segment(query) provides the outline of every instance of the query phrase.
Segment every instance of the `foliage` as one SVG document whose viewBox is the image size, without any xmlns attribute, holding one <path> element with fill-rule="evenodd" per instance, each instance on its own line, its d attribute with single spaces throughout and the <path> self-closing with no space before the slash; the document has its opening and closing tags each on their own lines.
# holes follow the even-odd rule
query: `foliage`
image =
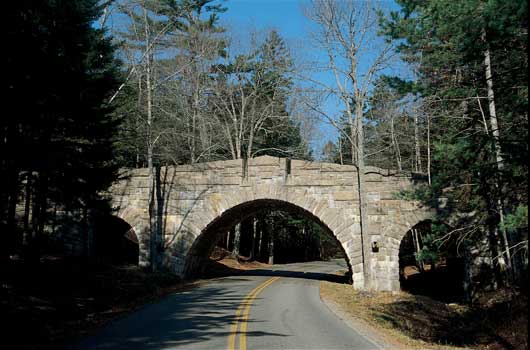
<svg viewBox="0 0 530 350">
<path fill-rule="evenodd" d="M 119 1 L 116 8 L 126 20 L 116 33 L 121 40 L 120 51 L 129 66 L 129 75 L 126 80 L 126 84 L 114 102 L 117 107 L 117 114 L 124 119 L 124 126 L 120 131 L 120 160 L 123 166 L 145 167 L 149 162 L 149 154 L 154 165 L 191 163 L 223 157 L 223 151 L 219 154 L 218 149 L 210 144 L 217 141 L 218 134 L 211 132 L 211 126 L 205 116 L 212 112 L 208 104 L 211 87 L 211 67 L 215 61 L 224 55 L 225 44 L 222 36 L 223 28 L 218 25 L 218 14 L 227 10 L 219 4 L 212 4 L 212 0 L 206 1 L 187 0 L 185 1 L 151 1 L 147 2 L 127 1 Z"/>
<path fill-rule="evenodd" d="M 410 201 L 419 201 L 425 203 L 430 203 L 432 207 L 432 204 L 437 200 L 433 196 L 432 187 L 425 184 L 421 184 L 409 189 L 404 189 L 400 191 L 393 194 L 393 198 L 398 199 Z"/>
<path fill-rule="evenodd" d="M 528 206 L 521 204 L 517 206 L 517 207 L 514 213 L 511 213 L 506 216 L 503 224 L 501 227 L 509 232 L 513 232 L 517 230 L 526 229 L 528 228 Z"/>
<path fill-rule="evenodd" d="M 53 207 L 78 214 L 86 219 L 86 211 L 100 201 L 100 192 L 108 187 L 114 179 L 116 170 L 112 141 L 119 121 L 108 116 L 112 109 L 106 102 L 118 83 L 119 63 L 114 56 L 115 48 L 105 30 L 94 28 L 93 23 L 103 12 L 96 0 L 21 2 L 9 6 L 7 33 L 10 48 L 19 47 L 7 52 L 8 70 L 8 84 L 7 99 L 17 106 L 17 113 L 13 113 L 2 119 L 1 170 L 2 178 L 11 179 L 11 185 L 2 189 L 3 204 L 8 203 L 9 209 L 2 207 L 0 220 L 10 226 L 7 231 L 13 234 L 14 226 L 15 206 L 18 202 L 23 178 L 25 177 L 25 198 L 32 203 L 32 216 L 27 209 L 24 214 L 26 237 L 38 239 L 42 236 L 45 227 L 54 217 L 47 212 Z M 12 249 L 23 241 L 19 234 L 16 239 L 6 246 Z"/>
<path fill-rule="evenodd" d="M 419 261 L 433 263 L 438 261 L 439 257 L 439 245 L 435 241 L 437 235 L 433 234 L 427 234 L 422 237 L 422 243 L 423 245 L 419 252 L 416 253 L 415 256 L 418 262 Z"/>
<path fill-rule="evenodd" d="M 340 245 L 335 238 L 324 228 L 313 220 L 299 214 L 295 214 L 286 212 L 275 211 L 266 215 L 270 225 L 269 232 L 274 232 L 274 259 L 275 263 L 287 263 L 308 261 L 326 259 L 343 255 Z"/>
<path fill-rule="evenodd" d="M 381 19 L 382 29 L 389 40 L 396 40 L 401 58 L 411 65 L 417 74 L 417 80 L 403 81 L 398 78 L 385 78 L 388 82 L 402 92 L 420 93 L 422 109 L 431 124 L 429 134 L 432 146 L 432 197 L 446 198 L 443 206 L 438 206 L 437 220 L 442 223 L 443 229 L 433 229 L 434 241 L 445 241 L 444 245 L 431 245 L 432 249 L 443 255 L 450 254 L 456 246 L 470 248 L 459 250 L 462 254 L 480 245 L 484 239 L 491 241 L 489 256 L 496 256 L 510 247 L 527 240 L 527 229 L 524 224 L 524 207 L 527 200 L 527 182 L 528 168 L 522 158 L 527 158 L 527 84 L 527 3 L 523 1 L 504 2 L 500 1 L 465 0 L 459 1 L 399 1 L 401 12 L 391 12 L 389 19 Z M 485 54 L 490 55 L 494 96 L 488 95 L 485 60 Z M 496 106 L 500 136 L 496 137 L 490 120 L 492 103 Z M 497 238 L 502 230 L 520 225 L 522 229 L 507 236 L 507 242 Z M 497 154 L 500 147 L 503 160 L 501 165 Z M 516 259 L 513 263 L 524 263 Z"/>
</svg>

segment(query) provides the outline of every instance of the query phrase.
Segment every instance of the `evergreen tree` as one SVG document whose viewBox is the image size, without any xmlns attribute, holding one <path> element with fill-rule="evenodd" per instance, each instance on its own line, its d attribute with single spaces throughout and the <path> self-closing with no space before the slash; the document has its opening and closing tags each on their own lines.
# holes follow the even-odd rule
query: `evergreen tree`
<svg viewBox="0 0 530 350">
<path fill-rule="evenodd" d="M 413 115 L 414 97 L 410 94 L 405 94 L 388 83 L 387 79 L 383 79 L 378 80 L 371 94 L 369 102 L 369 107 L 366 112 L 366 131 L 365 135 L 367 154 L 367 164 L 387 169 L 392 169 L 400 171 L 414 170 L 414 121 Z"/>
<path fill-rule="evenodd" d="M 8 37 L 10 50 L 7 54 L 8 62 L 8 98 L 17 108 L 17 112 L 2 120 L 2 131 L 10 136 L 2 139 L 2 175 L 11 178 L 13 187 L 3 193 L 9 195 L 8 206 L 17 205 L 22 175 L 26 178 L 26 204 L 32 203 L 32 216 L 30 221 L 27 209 L 24 218 L 26 228 L 32 227 L 34 241 L 41 239 L 45 228 L 51 218 L 49 212 L 52 206 L 79 213 L 80 219 L 86 223 L 87 210 L 100 200 L 99 192 L 107 188 L 114 179 L 115 167 L 113 161 L 112 139 L 118 122 L 109 117 L 110 109 L 106 103 L 110 93 L 117 87 L 118 63 L 114 57 L 114 47 L 103 29 L 94 28 L 93 22 L 99 18 L 102 10 L 97 0 L 78 0 L 74 1 L 56 1 L 22 2 L 10 5 L 8 11 Z M 7 233 L 13 234 L 14 210 L 8 215 L 2 210 L 2 222 L 10 223 Z M 15 242 L 22 243 L 19 235 Z"/>
<path fill-rule="evenodd" d="M 518 208 L 523 212 L 527 202 L 527 164 L 521 160 L 527 158 L 527 85 L 527 3 L 523 1 L 428 1 L 420 2 L 400 1 L 402 8 L 401 13 L 393 13 L 389 21 L 383 23 L 389 38 L 400 40 L 399 49 L 404 59 L 417 67 L 419 79 L 413 82 L 398 82 L 398 86 L 422 93 L 423 109 L 432 123 L 430 130 L 433 141 L 433 185 L 429 192 L 435 197 L 447 197 L 447 204 L 440 210 L 431 249 L 448 252 L 447 247 L 463 246 L 484 248 L 484 242 L 489 242 L 487 257 L 492 260 L 492 268 L 507 267 L 509 275 L 527 266 L 526 258 L 513 257 L 513 248 L 527 241 L 527 224 L 522 224 L 510 233 L 502 223 L 515 216 Z M 468 262 L 472 262 L 477 256 L 467 255 Z M 499 273 L 497 281 L 506 281 Z"/>
<path fill-rule="evenodd" d="M 310 157 L 308 146 L 301 137 L 300 126 L 289 114 L 287 107 L 290 91 L 293 85 L 292 78 L 293 63 L 288 50 L 283 40 L 277 32 L 272 30 L 257 53 L 256 62 L 253 67 L 252 78 L 254 84 L 260 84 L 260 98 L 258 102 L 266 106 L 269 116 L 259 130 L 254 144 L 255 154 L 306 159 Z"/>
</svg>

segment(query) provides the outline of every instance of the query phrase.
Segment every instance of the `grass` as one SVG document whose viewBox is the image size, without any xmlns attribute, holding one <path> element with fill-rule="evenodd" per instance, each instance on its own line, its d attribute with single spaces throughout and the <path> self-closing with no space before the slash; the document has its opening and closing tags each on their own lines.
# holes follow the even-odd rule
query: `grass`
<svg viewBox="0 0 530 350">
<path fill-rule="evenodd" d="M 527 325 L 527 297 L 523 294 L 511 295 L 506 291 L 498 291 L 495 298 L 491 297 L 489 304 L 483 304 L 472 307 L 454 303 L 444 303 L 425 296 L 415 295 L 403 292 L 396 293 L 355 291 L 350 285 L 329 283 L 322 281 L 321 286 L 321 297 L 333 303 L 350 316 L 367 324 L 378 333 L 394 341 L 400 349 L 442 349 L 463 347 L 467 348 L 520 350 L 528 348 Z"/>
</svg>

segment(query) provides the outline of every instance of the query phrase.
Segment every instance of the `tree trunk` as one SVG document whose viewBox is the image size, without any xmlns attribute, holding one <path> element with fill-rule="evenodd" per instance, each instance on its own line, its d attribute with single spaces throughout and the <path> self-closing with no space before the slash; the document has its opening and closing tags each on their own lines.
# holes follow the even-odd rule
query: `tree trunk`
<svg viewBox="0 0 530 350">
<path fill-rule="evenodd" d="M 230 244 L 231 234 L 231 230 L 228 230 L 225 234 L 223 244 L 223 248 L 225 248 L 228 252 L 230 249 Z"/>
<path fill-rule="evenodd" d="M 9 194 L 8 201 L 7 224 L 7 232 L 9 236 L 7 239 L 7 244 L 11 254 L 15 251 L 20 242 L 19 237 L 17 233 L 16 220 L 16 207 L 18 200 L 19 178 L 19 171 L 15 165 L 10 169 L 9 179 L 8 182 Z"/>
<path fill-rule="evenodd" d="M 257 224 L 258 236 L 256 242 L 257 240 L 257 246 L 256 253 L 257 259 L 255 260 L 260 260 L 262 255 L 262 251 L 263 229 L 263 221 L 261 217 L 258 217 L 257 220 Z"/>
<path fill-rule="evenodd" d="M 428 114 L 427 119 L 427 166 L 428 184 L 430 185 L 432 184 L 431 175 L 431 150 L 430 131 L 430 117 Z"/>
<path fill-rule="evenodd" d="M 413 241 L 415 253 L 417 254 L 419 253 L 421 249 L 419 241 L 418 230 L 413 228 L 411 230 Z M 418 260 L 417 255 L 415 256 L 420 272 L 424 272 L 424 265 L 422 261 Z"/>
<path fill-rule="evenodd" d="M 418 114 L 416 111 L 414 114 L 414 133 L 415 155 L 415 171 L 418 172 L 422 172 L 421 150 L 420 143 L 419 129 L 418 120 Z"/>
<path fill-rule="evenodd" d="M 29 223 L 31 212 L 32 185 L 32 174 L 29 170 L 26 176 L 25 198 L 24 207 L 23 229 L 24 233 L 23 241 L 23 245 L 27 244 L 29 237 L 28 238 L 29 232 Z"/>
<path fill-rule="evenodd" d="M 253 235 L 251 254 L 250 258 L 254 260 L 256 256 L 259 256 L 259 247 L 260 235 L 258 223 L 258 219 L 255 217 L 252 218 L 253 222 L 252 226 L 253 228 Z"/>
<path fill-rule="evenodd" d="M 399 147 L 395 133 L 394 122 L 394 118 L 392 115 L 391 120 L 391 133 L 392 143 L 394 150 L 396 158 L 397 167 L 400 172 L 402 171 L 402 164 L 400 151 Z"/>
<path fill-rule="evenodd" d="M 83 232 L 85 232 L 84 247 L 84 252 L 83 252 L 85 257 L 91 257 L 93 252 L 92 246 L 93 240 L 93 232 L 91 226 L 90 228 L 89 211 L 86 205 L 85 204 L 81 210 L 81 224 Z"/>
<path fill-rule="evenodd" d="M 32 214 L 32 221 L 33 233 L 29 243 L 28 257 L 31 262 L 38 263 L 40 256 L 40 251 L 47 214 L 48 176 L 41 171 L 38 176 L 38 182 L 36 194 L 36 199 L 34 202 L 34 206 Z"/>
<path fill-rule="evenodd" d="M 485 75 L 486 79 L 489 111 L 491 128 L 494 141 L 493 145 L 496 158 L 497 169 L 500 175 L 504 167 L 504 162 L 500 142 L 500 134 L 496 111 L 492 74 L 491 61 L 491 56 L 484 28 L 482 31 L 482 39 L 486 47 L 484 54 Z M 506 265 L 510 274 L 513 273 L 512 260 L 510 249 L 510 242 L 509 242 L 506 230 L 503 228 L 500 230 L 502 234 L 502 246 L 503 253 L 506 257 Z M 497 199 L 496 203 L 500 221 L 502 227 L 504 223 L 504 206 L 501 197 L 501 188 L 498 177 L 495 182 L 495 186 L 498 191 Z M 500 228 L 496 228 L 497 232 Z"/>
<path fill-rule="evenodd" d="M 363 105 L 360 103 L 356 103 L 355 113 L 356 115 L 356 127 L 357 173 L 358 187 L 360 223 L 362 250 L 363 262 L 364 288 L 368 290 L 371 289 L 371 255 L 370 251 L 371 249 L 370 234 L 366 209 L 365 178 L 364 147 L 363 116 Z"/>
<path fill-rule="evenodd" d="M 234 230 L 234 242 L 233 246 L 232 255 L 234 258 L 238 258 L 240 251 L 241 231 L 241 224 L 239 223 L 235 225 Z"/>
<path fill-rule="evenodd" d="M 135 119 L 135 125 L 137 129 L 140 129 L 142 124 L 141 119 L 140 113 L 143 109 L 142 100 L 143 91 L 142 86 L 142 75 L 139 71 L 138 74 L 138 89 L 137 108 L 138 112 Z M 141 147 L 136 142 L 136 148 L 135 146 L 136 153 L 136 157 L 135 161 L 136 165 L 136 168 L 141 168 L 142 166 L 140 163 L 141 156 L 140 158 Z"/>
<path fill-rule="evenodd" d="M 229 232 L 228 248 L 227 248 L 229 252 L 233 251 L 234 247 L 235 235 L 235 227 L 232 227 Z"/>
<path fill-rule="evenodd" d="M 342 165 L 344 164 L 343 159 L 342 143 L 341 139 L 343 138 L 339 137 L 339 152 L 340 164 Z"/>
<path fill-rule="evenodd" d="M 271 230 L 269 233 L 269 249 L 268 260 L 268 264 L 273 265 L 274 263 L 274 230 Z"/>
<path fill-rule="evenodd" d="M 147 161 L 148 173 L 149 195 L 149 223 L 150 249 L 150 263 L 152 271 L 156 271 L 157 267 L 156 265 L 157 227 L 156 215 L 155 180 L 153 157 L 152 125 L 153 121 L 152 106 L 153 102 L 152 98 L 152 69 L 153 55 L 149 52 L 147 56 L 145 69 L 146 75 L 146 92 L 147 114 Z M 145 36 L 146 40 L 146 50 L 149 50 L 150 44 L 150 30 L 147 15 L 147 11 L 144 7 Z"/>
<path fill-rule="evenodd" d="M 260 249 L 260 261 L 262 262 L 266 262 L 268 261 L 269 241 L 270 240 L 269 236 L 269 232 L 270 232 L 267 220 L 267 216 L 266 214 L 262 216 L 261 217 L 261 228 Z"/>
<path fill-rule="evenodd" d="M 351 160 L 353 165 L 357 164 L 358 154 L 357 155 L 358 150 L 356 150 L 356 146 L 358 142 L 358 136 L 356 128 L 356 125 L 354 125 L 354 121 L 352 115 L 351 117 L 351 112 L 349 112 L 350 116 L 349 120 L 350 132 L 350 144 Z"/>
<path fill-rule="evenodd" d="M 502 170 L 504 165 L 504 161 L 501 148 L 500 141 L 500 134 L 499 130 L 498 121 L 496 114 L 495 98 L 494 95 L 490 51 L 488 47 L 484 52 L 484 56 L 485 72 L 487 87 L 487 97 L 488 95 L 490 121 L 492 132 L 494 139 L 494 146 L 498 170 Z M 482 37 L 486 46 L 487 44 L 485 31 L 483 31 Z"/>
</svg>

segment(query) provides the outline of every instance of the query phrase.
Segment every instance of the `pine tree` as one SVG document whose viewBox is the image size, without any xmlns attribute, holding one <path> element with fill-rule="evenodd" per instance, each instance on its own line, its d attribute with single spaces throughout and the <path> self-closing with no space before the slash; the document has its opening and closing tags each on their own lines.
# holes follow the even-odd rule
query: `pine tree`
<svg viewBox="0 0 530 350">
<path fill-rule="evenodd" d="M 52 205 L 73 213 L 86 224 L 88 210 L 100 201 L 100 191 L 107 188 L 114 179 L 115 171 L 112 142 L 118 122 L 109 117 L 110 109 L 106 102 L 113 90 L 117 87 L 118 63 L 114 57 L 114 46 L 104 30 L 95 28 L 92 23 L 99 18 L 102 10 L 96 0 L 79 0 L 75 1 L 58 1 L 22 2 L 9 7 L 9 18 L 8 33 L 10 44 L 24 43 L 19 50 L 13 49 L 8 51 L 8 99 L 18 107 L 18 113 L 10 115 L 3 129 L 12 136 L 2 144 L 2 160 L 7 174 L 18 174 L 14 178 L 14 188 L 19 188 L 21 181 L 20 174 L 26 174 L 26 200 L 31 200 L 32 208 L 31 225 L 34 233 L 28 236 L 38 243 L 43 237 L 45 227 L 53 217 L 48 213 Z M 7 157 L 7 149 L 17 151 L 16 157 Z M 16 202 L 18 198 L 15 194 L 8 200 L 10 204 Z"/>
<path fill-rule="evenodd" d="M 432 242 L 447 242 L 441 247 L 434 244 L 433 249 L 444 250 L 450 246 L 484 247 L 484 241 L 489 242 L 489 259 L 493 260 L 493 269 L 506 264 L 509 276 L 515 270 L 526 269 L 527 263 L 512 256 L 511 249 L 527 241 L 527 230 L 523 227 L 510 234 L 502 223 L 527 201 L 527 165 L 523 164 L 520 157 L 527 157 L 527 113 L 522 110 L 528 106 L 527 89 L 527 43 L 527 3 L 523 1 L 449 1 L 401 2 L 402 13 L 393 13 L 385 28 L 390 38 L 399 39 L 399 49 L 404 59 L 418 67 L 419 78 L 416 82 L 401 84 L 421 93 L 423 100 L 423 109 L 432 123 L 433 155 L 433 185 L 430 193 L 448 198 L 448 203 L 439 213 L 439 221 L 434 232 L 439 235 Z M 497 269 L 498 283 L 506 281 Z M 476 257 L 469 256 L 470 261 Z"/>
<path fill-rule="evenodd" d="M 252 78 L 253 84 L 260 84 L 260 97 L 257 103 L 263 104 L 270 117 L 266 119 L 256 135 L 252 154 L 267 155 L 282 157 L 289 157 L 305 159 L 310 158 L 308 146 L 301 137 L 300 126 L 289 114 L 287 107 L 290 91 L 293 85 L 292 78 L 293 63 L 284 41 L 276 31 L 272 30 L 256 54 L 257 57 L 253 67 Z"/>
</svg>

